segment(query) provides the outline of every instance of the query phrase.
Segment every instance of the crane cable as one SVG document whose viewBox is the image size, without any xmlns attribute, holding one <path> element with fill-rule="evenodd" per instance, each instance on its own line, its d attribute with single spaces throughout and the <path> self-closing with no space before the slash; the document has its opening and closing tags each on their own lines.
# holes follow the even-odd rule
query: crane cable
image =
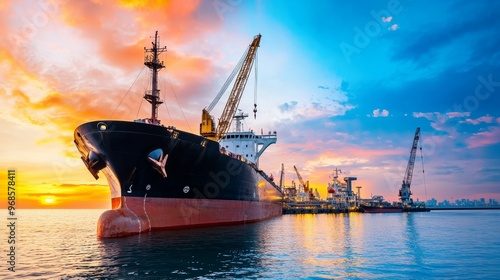
<svg viewBox="0 0 500 280">
<path fill-rule="evenodd" d="M 257 107 L 257 93 L 258 75 L 258 50 L 256 50 L 255 57 L 255 62 L 254 66 L 255 72 L 255 76 L 254 93 L 254 107 L 253 111 L 254 115 L 254 119 L 256 119 Z"/>
<path fill-rule="evenodd" d="M 425 176 L 424 163 L 423 156 L 422 145 L 422 141 L 421 136 L 419 140 L 420 144 L 421 161 L 422 166 L 423 180 L 424 186 L 425 198 L 427 202 L 426 184 Z"/>
<path fill-rule="evenodd" d="M 247 49 L 243 54 L 238 63 L 233 70 L 228 78 L 225 82 L 213 101 L 210 104 L 207 108 L 207 111 L 210 112 L 214 108 L 233 80 L 234 78 L 241 68 L 244 62 L 246 56 L 249 50 L 249 48 L 247 48 Z"/>
</svg>

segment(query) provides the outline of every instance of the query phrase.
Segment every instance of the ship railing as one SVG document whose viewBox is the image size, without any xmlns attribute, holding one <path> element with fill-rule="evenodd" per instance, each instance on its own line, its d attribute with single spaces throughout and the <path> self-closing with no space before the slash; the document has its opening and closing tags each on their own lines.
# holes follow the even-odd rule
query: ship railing
<svg viewBox="0 0 500 280">
<path fill-rule="evenodd" d="M 223 147 L 220 148 L 220 153 L 241 161 L 247 164 L 262 175 L 272 186 L 282 193 L 284 193 L 283 192 L 280 187 L 275 184 L 268 175 L 258 168 L 256 164 L 250 161 L 241 155 L 233 153 L 228 151 Z"/>
<path fill-rule="evenodd" d="M 275 135 L 256 135 L 257 138 L 266 139 L 276 139 L 277 137 L 277 135 L 273 134 Z"/>
</svg>

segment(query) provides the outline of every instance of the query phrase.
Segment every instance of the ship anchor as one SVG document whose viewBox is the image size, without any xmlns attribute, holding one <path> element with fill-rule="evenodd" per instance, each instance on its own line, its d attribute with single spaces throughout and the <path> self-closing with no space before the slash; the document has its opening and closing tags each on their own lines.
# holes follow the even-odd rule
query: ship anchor
<svg viewBox="0 0 500 280">
<path fill-rule="evenodd" d="M 167 177 L 166 171 L 165 168 L 168 157 L 168 154 L 166 154 L 162 160 L 162 155 L 159 156 L 158 160 L 155 159 L 150 156 L 148 158 L 151 163 L 152 163 L 152 167 L 157 171 L 165 178 Z"/>
</svg>

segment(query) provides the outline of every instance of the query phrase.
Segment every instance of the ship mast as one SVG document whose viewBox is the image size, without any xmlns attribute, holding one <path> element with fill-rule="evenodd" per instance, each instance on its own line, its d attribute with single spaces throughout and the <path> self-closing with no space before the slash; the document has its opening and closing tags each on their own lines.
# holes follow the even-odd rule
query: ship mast
<svg viewBox="0 0 500 280">
<path fill-rule="evenodd" d="M 160 121 L 158 119 L 158 106 L 164 102 L 160 98 L 160 91 L 158 88 L 158 72 L 163 68 L 165 68 L 163 61 L 159 61 L 158 57 L 162 52 L 166 51 L 166 47 L 158 47 L 159 42 L 158 35 L 158 31 L 156 31 L 155 36 L 155 40 L 152 44 L 152 48 L 144 48 L 145 54 L 144 64 L 150 69 L 152 70 L 152 82 L 151 91 L 146 92 L 144 97 L 151 105 L 151 115 L 150 122 L 153 124 L 160 124 Z"/>
</svg>

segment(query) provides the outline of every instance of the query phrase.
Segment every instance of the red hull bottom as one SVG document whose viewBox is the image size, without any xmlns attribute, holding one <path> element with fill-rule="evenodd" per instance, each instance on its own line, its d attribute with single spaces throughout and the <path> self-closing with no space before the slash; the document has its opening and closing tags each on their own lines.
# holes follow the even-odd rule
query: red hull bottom
<svg viewBox="0 0 500 280">
<path fill-rule="evenodd" d="M 154 230 L 221 225 L 236 224 L 256 222 L 278 216 L 282 214 L 282 207 L 280 203 L 251 201 L 201 199 L 144 198 L 133 197 L 112 198 L 113 209 L 105 212 L 99 217 L 97 228 L 97 236 L 101 238 L 128 236 Z"/>
</svg>

